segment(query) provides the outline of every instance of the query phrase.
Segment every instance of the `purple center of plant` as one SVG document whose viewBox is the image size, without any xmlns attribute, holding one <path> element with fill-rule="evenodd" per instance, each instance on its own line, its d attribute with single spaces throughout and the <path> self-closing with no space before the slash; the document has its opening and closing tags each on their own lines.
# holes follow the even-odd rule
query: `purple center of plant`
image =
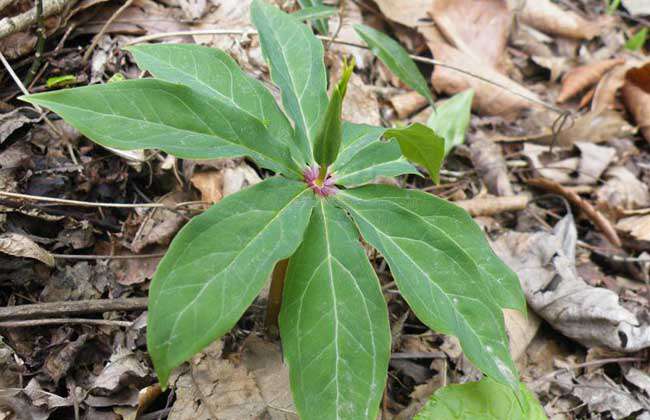
<svg viewBox="0 0 650 420">
<path fill-rule="evenodd" d="M 323 180 L 320 176 L 320 169 L 318 165 L 313 165 L 313 166 L 305 168 L 303 172 L 305 182 L 313 192 L 324 197 L 334 195 L 339 191 L 335 186 L 335 177 L 331 174 L 327 173 Z"/>
</svg>

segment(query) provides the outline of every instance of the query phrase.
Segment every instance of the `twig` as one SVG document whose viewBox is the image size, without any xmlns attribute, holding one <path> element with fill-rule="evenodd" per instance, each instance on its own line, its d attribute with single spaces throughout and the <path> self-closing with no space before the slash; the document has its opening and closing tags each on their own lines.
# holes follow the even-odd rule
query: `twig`
<svg viewBox="0 0 650 420">
<path fill-rule="evenodd" d="M 156 253 L 152 254 L 144 254 L 122 255 L 108 255 L 74 254 L 49 254 L 56 259 L 88 260 L 118 260 L 137 259 L 158 258 L 163 257 L 166 253 Z"/>
<path fill-rule="evenodd" d="M 497 196 L 458 201 L 454 203 L 467 211 L 472 216 L 487 216 L 494 215 L 509 211 L 515 211 L 524 210 L 527 206 L 531 199 L 530 195 L 524 194 L 513 196 Z"/>
<path fill-rule="evenodd" d="M 147 298 L 120 298 L 116 299 L 98 299 L 78 301 L 72 301 L 30 304 L 7 307 L 0 307 L 0 321 L 5 321 L 21 319 L 33 319 L 43 317 L 58 317 L 70 315 L 100 313 L 112 311 L 139 311 L 146 310 L 147 306 Z"/>
<path fill-rule="evenodd" d="M 26 29 L 37 21 L 37 16 L 36 7 L 31 9 L 31 10 L 13 17 L 6 17 L 0 20 L 0 39 L 19 31 Z M 42 18 L 46 18 L 60 12 L 68 5 L 76 1 L 77 0 L 44 0 Z"/>
<path fill-rule="evenodd" d="M 459 72 L 487 83 L 491 84 L 512 94 L 522 98 L 530 102 L 535 103 L 561 115 L 568 114 L 569 112 L 539 99 L 530 97 L 515 91 L 508 87 L 500 83 L 488 79 L 470 71 L 431 58 L 414 55 L 408 55 L 415 61 L 438 66 Z M 247 30 L 189 30 L 187 31 L 178 31 L 154 34 L 147 35 L 133 39 L 126 45 L 130 45 L 172 37 L 203 35 L 257 35 L 257 31 Z M 338 40 L 328 36 L 324 36 L 316 35 L 319 39 L 333 43 L 369 50 L 370 48 L 364 45 Z"/>
<path fill-rule="evenodd" d="M 70 318 L 50 318 L 48 319 L 34 319 L 30 320 L 8 321 L 0 322 L 0 328 L 5 328 L 9 329 L 14 328 L 18 328 L 35 327 L 51 325 L 72 324 L 98 325 L 105 326 L 131 327 L 133 322 L 125 321 L 98 319 Z"/>
<path fill-rule="evenodd" d="M 575 192 L 568 189 L 556 182 L 543 178 L 535 178 L 525 180 L 529 185 L 540 188 L 559 195 L 563 197 L 569 202 L 580 209 L 604 235 L 610 243 L 617 247 L 621 247 L 622 243 L 616 231 L 609 221 L 588 202 L 582 198 Z"/>
<path fill-rule="evenodd" d="M 36 50 L 34 55 L 35 59 L 29 69 L 23 82 L 26 86 L 30 85 L 42 63 L 42 55 L 44 51 L 46 37 L 45 34 L 45 30 L 43 12 L 43 0 L 36 0 L 36 14 L 37 28 L 36 30 L 38 39 L 37 41 Z"/>
<path fill-rule="evenodd" d="M 172 206 L 161 203 L 132 203 L 134 204 L 122 203 L 92 202 L 64 199 L 52 197 L 40 196 L 15 193 L 4 191 L 0 191 L 0 196 L 22 199 L 33 201 L 37 201 L 53 203 L 55 205 L 71 205 L 85 207 L 99 207 L 122 208 L 160 208 L 175 209 L 188 206 L 209 204 L 211 203 L 200 201 L 191 201 L 178 203 Z"/>
<path fill-rule="evenodd" d="M 119 16 L 132 4 L 133 0 L 127 0 L 105 23 L 102 27 L 100 31 L 94 36 L 90 45 L 86 51 L 83 56 L 82 63 L 85 65 L 88 61 L 92 53 L 99 42 L 106 32 L 108 28 L 113 22 Z"/>
<path fill-rule="evenodd" d="M 15 0 L 0 0 L 0 12 L 8 6 L 12 4 Z"/>
</svg>

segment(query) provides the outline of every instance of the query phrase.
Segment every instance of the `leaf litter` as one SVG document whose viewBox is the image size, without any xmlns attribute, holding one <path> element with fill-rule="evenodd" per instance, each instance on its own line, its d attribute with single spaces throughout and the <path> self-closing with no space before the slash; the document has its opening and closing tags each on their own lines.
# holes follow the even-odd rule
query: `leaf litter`
<svg viewBox="0 0 650 420">
<path fill-rule="evenodd" d="M 330 34 L 343 42 L 361 43 L 352 25 L 365 24 L 389 34 L 414 54 L 466 70 L 474 76 L 440 65 L 419 64 L 419 69 L 441 100 L 472 88 L 474 95 L 468 133 L 454 140 L 437 186 L 413 175 L 378 182 L 397 183 L 449 198 L 470 211 L 493 239 L 494 247 L 518 273 L 528 299 L 529 318 L 506 314 L 512 349 L 523 378 L 552 418 L 650 418 L 650 366 L 645 355 L 649 346 L 648 269 L 650 258 L 650 130 L 650 71 L 647 44 L 634 54 L 623 49 L 626 37 L 640 29 L 649 12 L 643 1 L 625 0 L 610 15 L 598 0 L 552 2 L 407 0 L 336 2 L 344 18 L 330 17 Z M 30 303 L 144 297 L 161 253 L 185 222 L 209 205 L 270 175 L 242 159 L 217 162 L 173 159 L 160 152 L 124 157 L 102 148 L 71 131 L 59 137 L 38 113 L 14 101 L 19 89 L 5 73 L 0 86 L 3 98 L 0 119 L 0 191 L 33 196 L 21 198 L 0 197 L 1 306 L 9 308 Z M 0 368 L 3 372 L 0 394 L 0 416 L 39 418 L 193 418 L 297 418 L 288 387 L 287 370 L 278 344 L 263 334 L 264 292 L 231 333 L 178 370 L 173 391 L 158 389 L 144 341 L 144 317 L 137 311 L 110 311 L 77 315 L 106 325 L 64 323 L 26 328 L 0 327 Z M 107 25 L 120 6 L 111 1 L 71 1 L 46 20 L 47 51 L 42 71 L 28 89 L 32 92 L 48 91 L 47 78 L 70 75 L 80 83 L 105 83 L 117 74 L 131 79 L 141 76 L 123 47 L 136 37 L 177 31 L 223 29 L 238 33 L 228 35 L 200 34 L 167 37 L 162 42 L 195 42 L 224 49 L 250 73 L 280 94 L 270 83 L 256 36 L 250 35 L 249 3 L 229 0 L 135 0 Z M 373 258 L 389 308 L 394 340 L 389 379 L 382 404 L 383 418 L 411 418 L 436 390 L 447 384 L 480 379 L 453 339 L 426 328 L 408 311 L 381 256 Z M 349 121 L 390 126 L 426 121 L 433 112 L 426 99 L 409 88 L 365 50 L 330 42 L 326 59 L 332 80 L 337 80 L 342 55 L 354 55 L 357 64 L 343 108 Z M 533 176 L 548 179 L 577 194 L 614 227 L 623 240 L 619 248 L 607 243 L 592 214 L 577 206 L 570 214 L 563 199 L 526 183 Z M 0 40 L 0 49 L 21 77 L 33 62 L 36 40 L 34 23 Z M 158 208 L 117 208 L 48 203 L 34 196 L 91 202 L 161 204 Z M 31 2 L 20 0 L 2 12 L 14 17 L 32 8 Z M 96 34 L 101 34 L 87 66 L 81 58 Z M 288 12 L 300 9 L 295 1 L 282 2 Z M 133 322 L 131 329 L 117 325 L 123 321 Z M 61 121 L 51 120 L 53 126 L 65 129 Z M 563 123 L 558 111 L 569 112 Z"/>
</svg>

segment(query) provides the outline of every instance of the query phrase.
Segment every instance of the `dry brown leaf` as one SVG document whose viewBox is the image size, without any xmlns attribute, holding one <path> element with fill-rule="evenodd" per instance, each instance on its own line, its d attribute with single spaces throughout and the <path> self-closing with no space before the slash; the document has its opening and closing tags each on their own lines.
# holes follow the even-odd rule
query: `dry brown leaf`
<svg viewBox="0 0 650 420">
<path fill-rule="evenodd" d="M 183 215 L 178 212 L 165 208 L 155 208 L 148 211 L 143 220 L 134 238 L 131 243 L 131 250 L 136 253 L 141 252 L 146 246 L 155 244 L 164 245 L 168 244 L 176 233 L 187 220 Z M 161 203 L 172 206 L 180 202 L 188 201 L 192 200 L 189 194 L 179 192 L 171 194 L 163 199 Z"/>
<path fill-rule="evenodd" d="M 628 234 L 640 241 L 650 242 L 650 215 L 642 215 L 638 216 L 632 216 L 620 219 L 616 224 L 616 228 L 620 231 Z"/>
<path fill-rule="evenodd" d="M 596 197 L 597 207 L 608 214 L 611 218 L 615 218 L 623 210 L 630 210 L 643 207 L 650 205 L 650 195 L 648 191 L 648 187 L 626 168 L 621 166 L 610 168 L 604 176 L 607 180 L 604 185 L 599 188 L 596 193 Z"/>
<path fill-rule="evenodd" d="M 516 310 L 504 309 L 504 320 L 509 340 L 509 347 L 511 356 L 515 361 L 523 355 L 536 334 L 541 324 L 541 319 L 532 311 L 528 310 L 526 315 Z"/>
<path fill-rule="evenodd" d="M 185 15 L 187 19 L 196 20 L 202 17 L 206 10 L 207 6 L 207 0 L 178 0 L 178 2 Z"/>
<path fill-rule="evenodd" d="M 595 21 L 588 21 L 580 16 L 573 12 L 564 10 L 554 3 L 549 0 L 537 0 L 533 1 L 519 0 L 508 0 L 512 8 L 519 20 L 545 33 L 553 35 L 557 35 L 569 38 L 582 39 L 590 39 L 599 34 L 602 29 L 602 23 Z"/>
<path fill-rule="evenodd" d="M 375 2 L 384 16 L 388 19 L 409 27 L 414 28 L 423 22 L 420 21 L 429 18 L 427 13 L 432 3 L 432 0 L 375 0 Z"/>
<path fill-rule="evenodd" d="M 512 16 L 507 4 L 506 0 L 434 0 L 430 13 L 435 23 L 437 28 L 449 44 L 477 61 L 483 61 L 493 68 L 504 69 L 504 53 L 506 48 L 512 20 Z"/>
<path fill-rule="evenodd" d="M 228 167 L 223 170 L 223 186 L 222 191 L 223 197 L 236 193 L 249 186 L 254 185 L 262 181 L 258 174 L 250 166 L 243 162 L 234 168 Z"/>
<path fill-rule="evenodd" d="M 426 107 L 428 104 L 428 100 L 417 92 L 415 91 L 411 91 L 393 96 L 389 100 L 400 119 L 407 118 Z"/>
<path fill-rule="evenodd" d="M 51 267 L 55 266 L 55 261 L 53 256 L 29 238 L 23 235 L 15 233 L 5 233 L 0 235 L 0 252 L 17 257 L 36 259 Z"/>
<path fill-rule="evenodd" d="M 364 23 L 361 8 L 354 2 L 346 2 L 341 15 L 342 20 L 340 29 L 337 35 L 337 40 L 357 44 L 365 44 L 354 29 L 354 25 Z M 342 44 L 334 43 L 330 45 L 330 50 L 345 56 L 350 56 L 354 57 L 357 68 L 364 69 L 372 63 L 373 55 L 370 51 Z M 339 23 L 329 25 L 331 28 Z"/>
<path fill-rule="evenodd" d="M 217 203 L 223 196 L 222 192 L 223 184 L 223 177 L 221 171 L 211 170 L 210 171 L 200 172 L 195 172 L 191 177 L 190 181 L 195 188 L 198 189 L 201 194 L 201 201 L 212 203 Z"/>
<path fill-rule="evenodd" d="M 627 71 L 622 89 L 622 97 L 627 109 L 633 117 L 641 133 L 646 140 L 650 142 L 650 114 L 648 111 L 650 108 L 650 62 L 641 67 L 631 69 Z"/>
<path fill-rule="evenodd" d="M 263 418 L 267 411 L 265 403 L 253 378 L 243 365 L 235 365 L 231 361 L 221 358 L 222 342 L 214 343 L 190 361 L 190 371 L 181 375 L 175 383 L 176 393 L 176 400 L 169 415 L 169 420 L 215 420 L 234 420 Z"/>
<path fill-rule="evenodd" d="M 350 78 L 347 93 L 344 99 L 341 117 L 344 120 L 359 124 L 381 125 L 381 120 L 379 112 L 379 104 L 375 92 L 369 86 L 365 84 L 360 76 L 353 72 Z M 330 76 L 330 87 L 335 86 L 341 74 L 341 62 L 336 60 L 333 64 Z"/>
<path fill-rule="evenodd" d="M 601 79 L 603 75 L 614 67 L 624 63 L 625 59 L 617 58 L 602 61 L 574 68 L 567 73 L 563 79 L 562 87 L 557 99 L 557 103 L 562 103 L 576 96 L 577 94 L 594 85 Z"/>
<path fill-rule="evenodd" d="M 507 87 L 509 91 L 452 69 L 436 66 L 432 75 L 432 83 L 436 91 L 452 95 L 471 88 L 475 90 L 473 109 L 480 113 L 490 115 L 496 115 L 508 118 L 514 117 L 520 112 L 527 109 L 538 108 L 536 104 L 510 92 L 512 91 L 529 98 L 538 99 L 535 94 L 482 61 L 478 61 L 459 50 L 447 44 L 433 26 L 424 26 L 417 28 L 424 36 L 433 55 L 436 59 Z"/>
<path fill-rule="evenodd" d="M 626 72 L 630 68 L 631 64 L 627 62 L 622 65 L 615 67 L 604 75 L 598 83 L 591 103 L 591 112 L 598 112 L 607 109 L 614 109 L 616 106 L 616 99 L 619 89 L 623 86 Z"/>
</svg>

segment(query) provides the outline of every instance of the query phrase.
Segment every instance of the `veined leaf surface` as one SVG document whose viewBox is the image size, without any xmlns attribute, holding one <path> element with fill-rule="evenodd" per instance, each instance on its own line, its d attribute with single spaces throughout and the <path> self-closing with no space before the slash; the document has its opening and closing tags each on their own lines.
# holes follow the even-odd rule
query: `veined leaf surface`
<svg viewBox="0 0 650 420">
<path fill-rule="evenodd" d="M 226 101 L 243 112 L 259 120 L 267 127 L 272 137 L 292 147 L 298 147 L 294 143 L 292 126 L 275 101 L 272 95 L 261 82 L 244 73 L 235 61 L 225 51 L 194 44 L 145 44 L 125 48 L 132 53 L 139 67 L 148 71 L 160 80 L 186 85 L 199 93 Z M 301 156 L 303 166 L 308 156 Z"/>
<path fill-rule="evenodd" d="M 270 136 L 268 131 L 260 121 L 228 103 L 198 94 L 188 87 L 153 79 L 139 79 L 56 91 L 26 96 L 23 100 L 46 107 L 60 115 L 69 123 L 92 140 L 104 146 L 125 150 L 152 148 L 161 149 L 175 156 L 192 159 L 204 159 L 243 156 L 250 156 L 262 166 L 275 171 L 287 174 L 300 174 L 300 169 L 292 160 L 288 147 Z"/>
<path fill-rule="evenodd" d="M 338 9 L 334 7 L 328 6 L 318 5 L 320 6 L 311 6 L 305 7 L 291 14 L 294 17 L 300 20 L 306 21 L 307 20 L 320 20 L 316 24 L 318 25 L 321 19 L 327 22 L 325 19 L 338 14 Z"/>
<path fill-rule="evenodd" d="M 303 183 L 279 178 L 272 178 L 224 199 L 206 212 L 193 218 L 177 235 L 155 273 L 149 293 L 147 345 L 161 384 L 165 384 L 172 369 L 186 360 L 232 328 L 260 291 L 277 261 L 289 257 L 299 245 L 315 202 L 314 194 Z"/>
<path fill-rule="evenodd" d="M 332 171 L 335 175 L 337 184 L 349 187 L 368 183 L 380 176 L 392 177 L 404 174 L 419 174 L 416 168 L 404 158 L 397 143 L 381 141 L 381 137 L 387 128 L 343 122 L 343 138 L 341 150 L 337 159 L 332 167 Z"/>
<path fill-rule="evenodd" d="M 251 17 L 258 30 L 263 53 L 269 64 L 272 80 L 280 89 L 285 110 L 295 123 L 296 135 L 305 156 L 309 156 L 311 165 L 316 133 L 323 115 L 326 111 L 328 103 L 326 74 L 323 59 L 323 43 L 315 37 L 309 28 L 294 17 L 286 14 L 274 6 L 268 4 L 261 0 L 254 0 L 251 7 Z"/>
<path fill-rule="evenodd" d="M 519 385 L 521 399 L 520 400 L 511 388 L 500 384 L 487 377 L 478 382 L 470 382 L 462 384 L 453 384 L 440 389 L 435 393 L 420 412 L 415 416 L 415 420 L 546 420 L 547 418 L 542 407 L 533 394 L 527 390 L 524 384 Z"/>
<path fill-rule="evenodd" d="M 407 127 L 387 129 L 382 136 L 387 139 L 396 139 L 404 156 L 410 161 L 425 167 L 433 181 L 437 183 L 439 180 L 439 173 L 444 159 L 445 145 L 444 139 L 436 134 L 431 128 L 419 123 L 415 123 Z"/>
<path fill-rule="evenodd" d="M 517 383 L 517 371 L 510 357 L 501 307 L 494 300 L 488 288 L 493 285 L 485 280 L 474 259 L 441 226 L 432 225 L 429 220 L 403 206 L 403 202 L 392 198 L 399 189 L 387 186 L 374 185 L 339 192 L 336 197 L 348 210 L 358 226 L 365 240 L 379 251 L 386 259 L 401 293 L 420 320 L 433 330 L 457 336 L 467 357 L 485 373 L 499 382 L 515 387 Z M 454 215 L 450 214 L 445 223 L 455 223 Z M 440 218 L 444 220 L 447 213 L 441 208 Z"/>
<path fill-rule="evenodd" d="M 406 50 L 397 42 L 387 35 L 365 25 L 357 24 L 353 28 L 370 48 L 373 53 L 401 80 L 423 96 L 433 105 L 434 100 L 426 81 Z"/>
<path fill-rule="evenodd" d="M 315 208 L 302 244 L 290 260 L 286 279 L 280 323 L 283 346 L 289 367 L 294 400 L 302 419 L 376 419 L 385 383 L 390 351 L 390 336 L 387 309 L 377 278 L 358 239 L 358 233 L 344 211 L 322 198 Z"/>
</svg>

